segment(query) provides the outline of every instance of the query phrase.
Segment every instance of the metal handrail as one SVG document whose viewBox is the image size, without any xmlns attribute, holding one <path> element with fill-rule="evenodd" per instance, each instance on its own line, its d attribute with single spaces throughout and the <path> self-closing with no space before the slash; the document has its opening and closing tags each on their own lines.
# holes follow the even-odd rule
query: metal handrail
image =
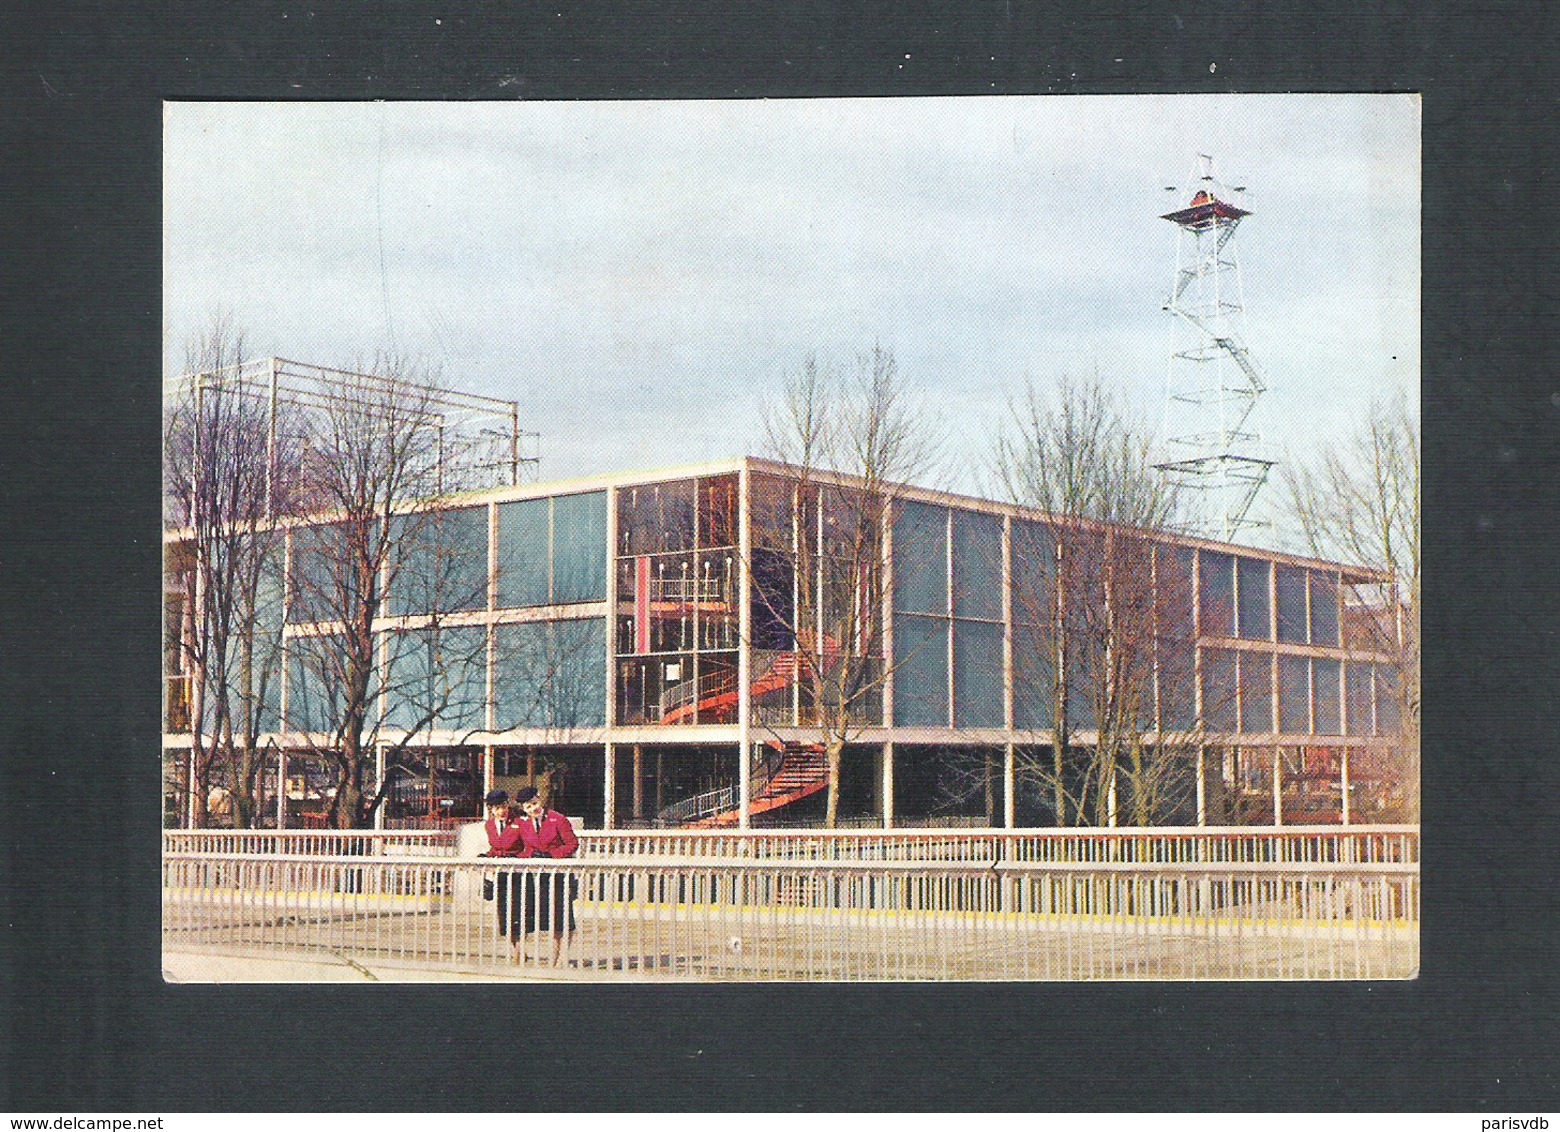
<svg viewBox="0 0 1560 1132">
<path fill-rule="evenodd" d="M 1144 864 L 1129 862 L 720 860 L 707 858 L 464 860 L 447 858 L 175 853 L 163 863 L 163 929 L 166 949 L 298 956 L 322 952 L 360 967 L 390 964 L 421 970 L 527 971 L 571 978 L 742 980 L 1208 978 L 1403 978 L 1418 971 L 1419 870 L 1412 862 Z"/>
</svg>

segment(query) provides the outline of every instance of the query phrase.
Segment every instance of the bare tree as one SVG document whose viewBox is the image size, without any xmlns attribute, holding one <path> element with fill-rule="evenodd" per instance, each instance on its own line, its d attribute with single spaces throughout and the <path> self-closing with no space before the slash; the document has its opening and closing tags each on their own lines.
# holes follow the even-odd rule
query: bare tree
<svg viewBox="0 0 1560 1132">
<path fill-rule="evenodd" d="M 805 724 L 815 728 L 828 773 L 826 826 L 838 825 L 841 754 L 864 725 L 881 720 L 883 683 L 892 666 L 884 656 L 885 610 L 892 576 L 887 564 L 888 540 L 899 487 L 927 469 L 934 453 L 925 419 L 909 402 L 892 351 L 876 346 L 844 369 L 825 367 L 812 356 L 786 381 L 778 401 L 766 407 L 767 448 L 772 456 L 791 466 L 790 536 L 778 550 L 792 562 L 786 570 L 753 569 L 756 596 L 771 623 L 781 626 L 794 651 Z"/>
<path fill-rule="evenodd" d="M 185 533 L 170 546 L 168 567 L 186 601 L 184 625 L 169 627 L 174 649 L 191 675 L 190 704 L 193 810 L 197 826 L 207 824 L 207 789 L 220 784 L 230 795 L 236 825 L 253 826 L 260 814 L 261 734 L 269 731 L 282 660 L 279 609 L 283 538 L 273 519 L 293 506 L 298 480 L 296 432 L 243 378 L 247 361 L 244 338 L 228 317 L 220 314 L 186 350 L 188 377 L 172 386 L 165 408 L 164 476 L 168 526 Z M 213 782 L 214 768 L 225 768 L 224 782 Z"/>
<path fill-rule="evenodd" d="M 312 752 L 330 768 L 334 780 L 326 817 L 341 829 L 366 826 L 386 793 L 388 778 L 369 787 L 379 747 L 394 761 L 436 728 L 478 730 L 485 703 L 486 630 L 459 622 L 459 611 L 486 607 L 486 537 L 473 541 L 445 496 L 444 428 L 422 365 L 404 358 L 380 358 L 369 374 L 347 374 L 311 415 L 305 468 L 313 499 L 327 514 L 294 532 L 289 609 L 289 713 Z"/>
<path fill-rule="evenodd" d="M 1148 441 L 1096 378 L 1085 383 L 1063 376 L 1048 398 L 1031 382 L 998 441 L 996 465 L 1001 481 L 1013 502 L 1048 513 L 1050 522 L 1019 524 L 1014 546 L 1014 670 L 1023 695 L 1045 698 L 1052 736 L 1048 757 L 1028 748 L 1020 754 L 1018 772 L 1049 789 L 1056 824 L 1103 824 L 1113 819 L 1119 786 L 1128 788 L 1133 822 L 1147 825 L 1171 803 L 1176 761 L 1185 747 L 1156 716 L 1155 675 L 1168 661 L 1180 609 L 1190 610 L 1189 578 L 1182 582 L 1151 536 L 1170 526 L 1177 503 L 1171 490 L 1150 466 Z M 1090 729 L 1098 735 L 1094 746 L 1075 752 L 1073 734 Z"/>
<path fill-rule="evenodd" d="M 1392 678 L 1388 693 L 1395 705 L 1399 728 L 1396 773 L 1406 815 L 1417 821 L 1420 697 L 1419 638 L 1420 546 L 1420 424 L 1402 392 L 1389 400 L 1373 402 L 1367 421 L 1345 443 L 1325 446 L 1308 459 L 1292 459 L 1286 464 L 1289 507 L 1312 554 L 1375 568 L 1391 577 L 1389 593 L 1369 592 L 1358 586 L 1350 596 L 1350 628 L 1366 633 L 1368 646 L 1386 655 Z"/>
</svg>

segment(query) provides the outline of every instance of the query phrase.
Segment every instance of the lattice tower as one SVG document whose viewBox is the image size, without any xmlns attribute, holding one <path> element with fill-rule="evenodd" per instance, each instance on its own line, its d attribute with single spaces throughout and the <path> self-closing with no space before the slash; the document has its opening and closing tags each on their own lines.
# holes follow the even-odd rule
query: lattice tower
<svg viewBox="0 0 1560 1132">
<path fill-rule="evenodd" d="M 1267 381 L 1245 345 L 1243 329 L 1244 299 L 1235 231 L 1250 212 L 1231 202 L 1244 194 L 1244 186 L 1230 187 L 1214 177 L 1212 157 L 1201 154 L 1195 191 L 1188 206 L 1162 216 L 1178 227 L 1173 289 L 1163 308 L 1174 316 L 1174 339 L 1167 369 L 1163 434 L 1163 461 L 1155 466 L 1172 482 L 1187 490 L 1188 529 L 1193 533 L 1235 542 L 1242 532 L 1265 524 L 1248 516 L 1274 462 L 1262 454 L 1261 438 L 1247 426 Z"/>
</svg>

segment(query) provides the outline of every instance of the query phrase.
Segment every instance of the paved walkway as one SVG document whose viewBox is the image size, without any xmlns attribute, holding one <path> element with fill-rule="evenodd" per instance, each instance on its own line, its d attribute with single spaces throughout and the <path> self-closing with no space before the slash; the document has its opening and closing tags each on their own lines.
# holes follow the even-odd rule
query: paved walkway
<svg viewBox="0 0 1560 1132">
<path fill-rule="evenodd" d="M 263 955 L 238 951 L 223 953 L 165 950 L 162 957 L 162 974 L 166 984 L 255 983 L 473 982 L 477 983 L 570 981 L 567 975 L 535 970 L 518 971 L 462 972 L 439 966 L 390 963 L 335 954 L 287 955 Z"/>
</svg>

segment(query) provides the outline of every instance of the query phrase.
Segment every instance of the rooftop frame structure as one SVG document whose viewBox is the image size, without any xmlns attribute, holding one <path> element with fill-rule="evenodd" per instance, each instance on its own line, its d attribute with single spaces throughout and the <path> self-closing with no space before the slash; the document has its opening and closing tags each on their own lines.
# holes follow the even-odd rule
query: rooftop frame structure
<svg viewBox="0 0 1560 1132">
<path fill-rule="evenodd" d="M 399 397 L 425 420 L 426 427 L 435 432 L 440 491 L 470 491 L 512 486 L 535 480 L 539 462 L 539 433 L 520 429 L 519 403 L 378 374 L 321 366 L 273 356 L 211 371 L 184 374 L 164 381 L 164 405 L 191 397 L 198 400 L 212 389 L 234 394 L 266 405 L 268 453 L 267 508 L 274 517 L 271 487 L 285 407 L 292 407 L 304 414 L 327 412 L 333 407 L 349 403 L 372 415 L 376 398 Z"/>
</svg>

